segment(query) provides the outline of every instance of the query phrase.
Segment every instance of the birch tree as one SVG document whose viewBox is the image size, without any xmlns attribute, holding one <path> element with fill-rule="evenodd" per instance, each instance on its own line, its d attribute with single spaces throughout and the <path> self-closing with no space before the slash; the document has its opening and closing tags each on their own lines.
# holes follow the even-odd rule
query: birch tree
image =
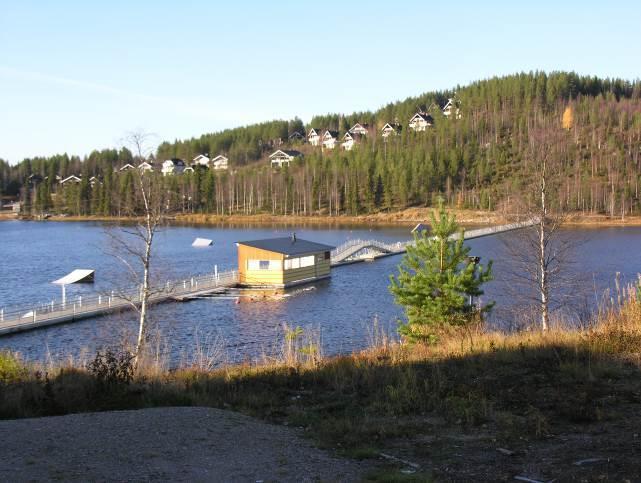
<svg viewBox="0 0 641 483">
<path fill-rule="evenodd" d="M 166 196 L 158 173 L 149 173 L 136 169 L 133 173 L 136 203 L 125 207 L 126 214 L 136 220 L 135 224 L 120 227 L 116 230 L 109 230 L 108 234 L 112 248 L 111 254 L 127 267 L 130 279 L 136 282 L 137 290 L 135 294 L 128 293 L 122 295 L 138 313 L 138 328 L 134 355 L 135 365 L 139 363 L 141 354 L 143 353 L 149 330 L 149 306 L 154 296 L 164 291 L 164 288 L 155 287 L 152 281 L 152 263 L 154 259 L 154 242 L 156 234 L 165 221 Z M 123 141 L 130 146 L 139 163 L 147 159 L 149 151 L 148 145 L 151 138 L 149 133 L 139 130 L 127 133 Z"/>
</svg>

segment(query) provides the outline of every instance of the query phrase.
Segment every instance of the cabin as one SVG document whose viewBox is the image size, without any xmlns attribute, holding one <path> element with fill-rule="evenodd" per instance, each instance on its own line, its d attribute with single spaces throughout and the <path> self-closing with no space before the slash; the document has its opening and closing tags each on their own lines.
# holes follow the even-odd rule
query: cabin
<svg viewBox="0 0 641 483">
<path fill-rule="evenodd" d="M 194 171 L 195 171 L 193 166 L 186 166 L 183 171 L 183 173 L 194 173 Z"/>
<path fill-rule="evenodd" d="M 101 185 L 103 184 L 102 180 L 102 176 L 92 176 L 89 180 L 90 187 L 93 188 L 94 188 L 95 185 Z"/>
<path fill-rule="evenodd" d="M 128 163 L 119 168 L 119 172 L 125 172 L 130 170 L 134 170 L 135 168 L 132 164 Z"/>
<path fill-rule="evenodd" d="M 61 185 L 72 184 L 77 184 L 81 182 L 81 178 L 75 175 L 71 175 L 61 180 L 60 183 Z"/>
<path fill-rule="evenodd" d="M 447 103 L 445 105 L 442 110 L 443 115 L 448 118 L 454 113 L 454 118 L 459 119 L 461 118 L 460 110 L 457 106 L 454 98 L 449 98 Z"/>
<path fill-rule="evenodd" d="M 193 158 L 192 162 L 192 166 L 201 166 L 208 167 L 210 162 L 208 155 L 206 155 L 200 154 Z"/>
<path fill-rule="evenodd" d="M 350 128 L 348 132 L 351 134 L 358 134 L 356 135 L 364 136 L 368 135 L 369 131 L 369 125 L 367 124 L 356 123 L 352 128 Z"/>
<path fill-rule="evenodd" d="M 270 155 L 269 158 L 271 162 L 271 167 L 276 166 L 281 167 L 286 164 L 288 167 L 292 160 L 303 156 L 299 151 L 291 150 L 281 150 L 279 149 Z"/>
<path fill-rule="evenodd" d="M 417 132 L 422 132 L 433 125 L 433 118 L 429 114 L 422 112 L 418 112 L 409 120 L 409 128 Z"/>
<path fill-rule="evenodd" d="M 227 170 L 228 168 L 228 163 L 229 161 L 227 157 L 223 155 L 219 155 L 217 156 L 211 160 L 211 166 L 212 166 L 214 170 Z"/>
<path fill-rule="evenodd" d="M 383 138 L 387 138 L 392 135 L 399 135 L 402 129 L 401 125 L 395 123 L 395 124 L 386 123 L 381 130 L 381 134 Z"/>
<path fill-rule="evenodd" d="M 288 135 L 288 140 L 290 143 L 295 142 L 304 142 L 305 140 L 305 136 L 301 133 L 299 131 L 295 131 Z"/>
<path fill-rule="evenodd" d="M 321 138 L 320 134 L 320 130 L 319 130 L 315 128 L 311 128 L 307 136 L 307 139 L 310 145 L 315 146 L 319 146 Z"/>
<path fill-rule="evenodd" d="M 162 172 L 163 176 L 171 175 L 176 174 L 182 174 L 185 169 L 185 164 L 183 160 L 176 158 L 172 158 L 163 162 L 162 167 Z"/>
<path fill-rule="evenodd" d="M 343 138 L 341 145 L 342 148 L 347 151 L 351 151 L 354 146 L 358 144 L 363 136 L 359 134 L 354 133 L 346 132 Z"/>
<path fill-rule="evenodd" d="M 338 132 L 331 130 L 326 130 L 322 138 L 322 144 L 323 148 L 328 149 L 334 149 L 334 148 L 338 142 Z"/>
<path fill-rule="evenodd" d="M 284 288 L 325 279 L 330 277 L 332 246 L 300 239 L 294 234 L 290 237 L 286 237 L 240 242 L 236 243 L 238 250 L 238 263 L 239 283 L 244 286 L 266 286 L 276 288 Z"/>
<path fill-rule="evenodd" d="M 149 163 L 151 162 L 144 161 L 138 165 L 138 168 L 141 173 L 149 172 L 153 172 L 154 170 L 153 164 Z"/>
</svg>

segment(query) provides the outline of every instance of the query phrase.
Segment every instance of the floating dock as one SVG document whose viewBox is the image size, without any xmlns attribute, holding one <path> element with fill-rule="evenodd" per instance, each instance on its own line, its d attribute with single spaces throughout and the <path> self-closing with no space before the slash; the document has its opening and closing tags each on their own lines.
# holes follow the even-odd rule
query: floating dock
<svg viewBox="0 0 641 483">
<path fill-rule="evenodd" d="M 65 301 L 26 305 L 7 309 L 0 309 L 0 336 L 16 333 L 62 323 L 70 322 L 136 308 L 140 303 L 139 289 L 114 290 L 109 293 L 80 297 Z M 240 281 L 238 271 L 232 270 L 224 272 L 196 276 L 181 280 L 168 281 L 163 285 L 154 287 L 150 302 L 154 304 L 172 301 L 186 301 L 206 297 L 225 296 L 238 287 Z M 408 245 L 414 244 L 413 240 L 391 243 L 374 240 L 351 240 L 331 251 L 330 264 L 332 268 L 405 253 Z M 511 231 L 534 225 L 536 220 L 464 231 L 464 239 L 473 239 Z"/>
</svg>

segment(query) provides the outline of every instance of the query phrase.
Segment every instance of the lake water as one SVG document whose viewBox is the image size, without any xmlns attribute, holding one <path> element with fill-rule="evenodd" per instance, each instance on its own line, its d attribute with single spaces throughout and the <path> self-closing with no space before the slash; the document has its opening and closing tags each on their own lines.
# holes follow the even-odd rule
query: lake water
<svg viewBox="0 0 641 483">
<path fill-rule="evenodd" d="M 158 305 L 152 309 L 153 320 L 159 328 L 163 350 L 168 352 L 172 364 L 189 361 L 195 347 L 213 341 L 224 350 L 223 358 L 230 361 L 251 360 L 278 352 L 284 323 L 319 333 L 324 354 L 344 353 L 365 347 L 370 342 L 373 320 L 393 334 L 396 320 L 403 315 L 388 290 L 389 278 L 401 260 L 401 256 L 334 268 L 330 280 L 291 290 L 286 298 L 236 303 L 235 299 L 207 299 Z M 0 223 L 0 307 L 31 302 L 44 302 L 60 298 L 60 288 L 49 283 L 76 268 L 96 269 L 96 284 L 69 286 L 67 292 L 69 299 L 84 293 L 107 289 L 110 285 L 126 279 L 126 272 L 118 261 L 107 255 L 109 240 L 103 224 L 10 221 Z M 295 231 L 298 237 L 332 245 L 358 238 L 398 241 L 410 238 L 408 227 L 376 227 L 188 226 L 173 226 L 163 229 L 157 236 L 155 266 L 162 268 L 162 277 L 172 279 L 213 272 L 215 264 L 221 270 L 236 268 L 236 241 L 283 236 Z M 569 229 L 572 236 L 584 240 L 575 255 L 576 262 L 571 268 L 581 282 L 582 303 L 593 309 L 605 290 L 613 286 L 616 272 L 621 272 L 622 283 L 634 281 L 641 270 L 641 228 Z M 0 338 L 0 349 L 19 351 L 28 359 L 37 360 L 86 357 L 99 348 L 117 344 L 136 330 L 135 316 L 131 311 Z M 507 273 L 510 268 L 504 246 L 496 236 L 469 241 L 473 254 L 494 261 L 495 280 L 486 285 L 484 300 L 497 300 L 493 324 L 509 324 L 510 310 L 525 302 L 506 295 Z M 191 248 L 195 237 L 212 238 L 214 246 L 203 249 Z"/>
</svg>

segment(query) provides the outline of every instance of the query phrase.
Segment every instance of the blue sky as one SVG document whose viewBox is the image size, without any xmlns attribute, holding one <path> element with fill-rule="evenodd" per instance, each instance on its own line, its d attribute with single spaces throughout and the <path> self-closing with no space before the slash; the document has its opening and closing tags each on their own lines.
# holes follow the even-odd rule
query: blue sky
<svg viewBox="0 0 641 483">
<path fill-rule="evenodd" d="M 641 2 L 539 1 L 531 5 L 487 0 L 483 2 L 378 1 L 360 2 L 157 1 L 0 1 L 0 157 L 14 163 L 25 157 L 65 152 L 83 155 L 92 150 L 118 146 L 125 132 L 140 128 L 156 134 L 158 141 L 186 137 L 265 120 L 298 116 L 307 122 L 313 114 L 375 109 L 390 101 L 483 78 L 525 70 L 573 70 L 583 74 L 637 79 L 641 68 Z"/>
</svg>

